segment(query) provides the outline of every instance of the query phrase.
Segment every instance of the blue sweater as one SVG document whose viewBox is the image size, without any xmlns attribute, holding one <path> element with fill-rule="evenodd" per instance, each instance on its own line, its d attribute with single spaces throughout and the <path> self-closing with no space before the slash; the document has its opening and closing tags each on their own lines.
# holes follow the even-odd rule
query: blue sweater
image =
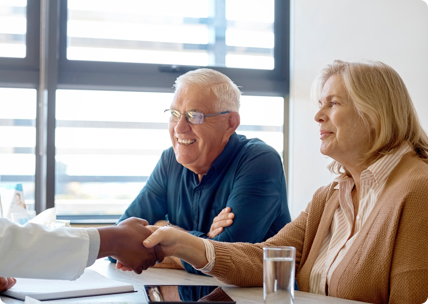
<svg viewBox="0 0 428 304">
<path fill-rule="evenodd" d="M 244 136 L 234 133 L 222 152 L 213 163 L 211 167 L 200 183 L 197 175 L 177 162 L 172 148 L 165 150 L 143 189 L 121 217 L 119 222 L 130 217 L 145 218 L 151 225 L 160 220 L 168 220 L 171 224 L 181 227 L 196 236 L 206 238 L 214 218 L 226 207 L 230 207 L 235 216 L 232 225 L 225 228 L 223 232 L 216 236 L 213 240 L 228 242 L 249 242 L 254 243 L 263 241 L 274 235 L 290 221 L 290 217 L 287 203 L 285 177 L 280 156 L 274 149 L 258 139 L 248 139 Z M 188 272 L 197 273 L 195 269 L 183 261 L 183 265 Z"/>
</svg>

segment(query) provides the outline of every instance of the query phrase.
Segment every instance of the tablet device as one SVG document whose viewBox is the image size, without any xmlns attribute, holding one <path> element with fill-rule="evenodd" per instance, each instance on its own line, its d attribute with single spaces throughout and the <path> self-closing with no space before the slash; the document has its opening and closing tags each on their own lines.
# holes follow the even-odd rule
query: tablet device
<svg viewBox="0 0 428 304">
<path fill-rule="evenodd" d="M 190 303 L 203 302 L 221 304 L 231 304 L 237 303 L 232 300 L 222 288 L 218 286 L 190 285 L 145 285 L 146 296 L 149 303 Z"/>
</svg>

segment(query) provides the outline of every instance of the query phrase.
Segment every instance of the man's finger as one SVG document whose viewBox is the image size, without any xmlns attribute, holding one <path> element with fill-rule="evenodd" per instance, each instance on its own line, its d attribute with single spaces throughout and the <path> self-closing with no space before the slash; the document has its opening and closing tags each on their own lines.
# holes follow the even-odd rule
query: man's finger
<svg viewBox="0 0 428 304">
<path fill-rule="evenodd" d="M 14 278 L 1 277 L 0 280 L 0 291 L 4 291 L 9 289 L 15 285 L 16 283 L 16 279 Z"/>
<path fill-rule="evenodd" d="M 215 229 L 228 227 L 228 226 L 232 225 L 233 221 L 232 219 L 228 219 L 226 220 L 225 220 L 218 222 L 212 224 L 211 229 L 211 230 L 215 230 Z"/>
<path fill-rule="evenodd" d="M 213 238 L 219 234 L 223 231 L 223 228 L 221 227 L 216 229 L 212 231 L 211 231 L 207 234 L 209 238 Z"/>
<path fill-rule="evenodd" d="M 225 213 L 225 214 L 217 216 L 213 221 L 214 222 L 222 221 L 225 220 L 229 219 L 233 219 L 235 215 L 233 214 L 235 213 Z"/>
<path fill-rule="evenodd" d="M 123 265 L 124 264 L 121 264 L 118 260 L 116 263 L 116 269 L 122 269 Z"/>
<path fill-rule="evenodd" d="M 231 208 L 229 207 L 227 207 L 223 209 L 222 212 L 225 211 L 223 212 L 227 213 L 231 212 Z"/>
<path fill-rule="evenodd" d="M 143 270 L 141 265 L 140 267 L 139 265 L 139 267 L 137 267 L 133 269 L 135 273 L 140 274 L 141 274 Z"/>
<path fill-rule="evenodd" d="M 142 223 L 144 226 L 148 226 L 149 224 L 149 222 L 147 220 L 143 219 L 141 219 Z"/>
</svg>

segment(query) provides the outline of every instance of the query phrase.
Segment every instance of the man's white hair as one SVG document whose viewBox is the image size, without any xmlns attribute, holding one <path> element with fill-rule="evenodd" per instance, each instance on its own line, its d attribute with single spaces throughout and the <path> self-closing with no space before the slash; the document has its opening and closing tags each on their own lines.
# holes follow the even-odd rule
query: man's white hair
<svg viewBox="0 0 428 304">
<path fill-rule="evenodd" d="M 204 68 L 190 71 L 178 77 L 175 82 L 174 87 L 176 92 L 181 89 L 185 89 L 192 85 L 196 85 L 207 89 L 208 94 L 210 89 L 218 99 L 214 107 L 215 111 L 219 112 L 224 111 L 228 111 L 239 112 L 241 92 L 235 83 L 227 76 L 215 70 Z"/>
</svg>

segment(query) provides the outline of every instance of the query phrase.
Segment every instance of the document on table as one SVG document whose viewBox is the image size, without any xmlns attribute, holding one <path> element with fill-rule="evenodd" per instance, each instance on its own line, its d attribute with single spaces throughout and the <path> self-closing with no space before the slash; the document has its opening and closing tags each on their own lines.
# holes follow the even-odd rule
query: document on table
<svg viewBox="0 0 428 304">
<path fill-rule="evenodd" d="M 2 293 L 3 295 L 23 300 L 28 296 L 40 300 L 47 300 L 88 296 L 111 294 L 129 292 L 133 292 L 134 288 L 132 284 L 116 281 L 106 277 L 93 270 L 86 269 L 82 276 L 75 281 L 59 280 L 33 279 L 29 279 L 17 278 L 17 284 L 10 289 Z"/>
</svg>

